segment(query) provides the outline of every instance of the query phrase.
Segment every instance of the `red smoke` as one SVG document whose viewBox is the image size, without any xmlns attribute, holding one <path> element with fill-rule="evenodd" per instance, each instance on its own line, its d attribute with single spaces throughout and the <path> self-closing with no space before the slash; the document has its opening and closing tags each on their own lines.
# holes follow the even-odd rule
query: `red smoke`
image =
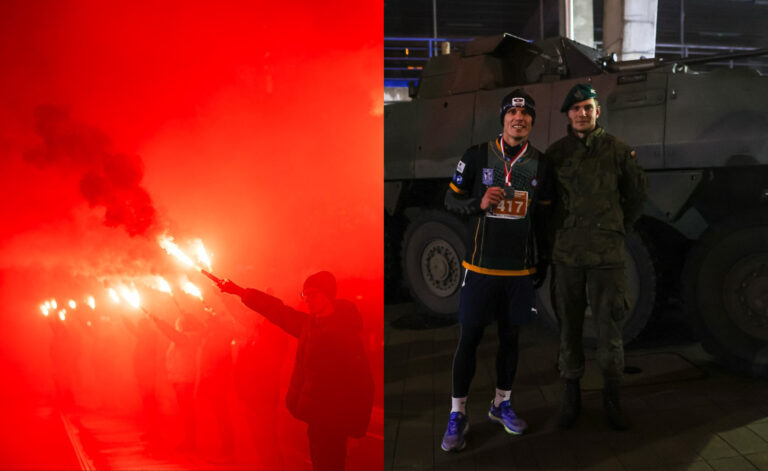
<svg viewBox="0 0 768 471">
<path fill-rule="evenodd" d="M 212 254 L 213 272 L 249 287 L 268 288 L 290 305 L 304 309 L 299 294 L 305 276 L 324 269 L 336 274 L 340 296 L 356 302 L 364 318 L 365 339 L 377 378 L 377 404 L 381 407 L 382 238 L 383 165 L 382 2 L 353 0 L 265 2 L 261 1 L 201 2 L 175 0 L 162 2 L 42 1 L 0 1 L 0 187 L 2 191 L 0 238 L 0 366 L 7 385 L 0 397 L 7 428 L 35 422 L 20 403 L 35 405 L 51 395 L 51 365 L 48 352 L 51 334 L 37 307 L 43 300 L 76 298 L 91 292 L 104 307 L 101 279 L 117 275 L 139 276 L 183 271 L 157 246 L 154 235 L 167 230 L 179 240 L 199 236 Z M 286 388 L 296 342 L 267 323 L 256 321 L 261 330 L 259 349 L 270 358 L 264 365 L 270 387 Z M 216 308 L 249 313 L 236 298 L 219 299 L 209 281 L 189 269 L 185 272 Z M 42 454 L 32 440 L 28 448 L 0 447 L 0 468 L 16 467 Z M 167 297 L 144 294 L 151 310 L 172 321 L 177 310 Z M 130 359 L 131 340 L 119 325 L 113 325 L 115 358 Z M 301 427 L 280 407 L 280 437 L 294 436 Z M 110 391 L 119 399 L 133 390 L 128 377 L 120 374 Z M 357 465 L 367 470 L 381 467 L 381 457 L 374 453 Z M 182 309 L 202 311 L 201 304 L 192 298 L 179 298 Z M 104 370 L 120 372 L 125 363 L 105 364 Z M 0 426 L 0 444 L 13 435 Z M 297 444 L 298 453 L 306 453 L 306 444 Z"/>
</svg>

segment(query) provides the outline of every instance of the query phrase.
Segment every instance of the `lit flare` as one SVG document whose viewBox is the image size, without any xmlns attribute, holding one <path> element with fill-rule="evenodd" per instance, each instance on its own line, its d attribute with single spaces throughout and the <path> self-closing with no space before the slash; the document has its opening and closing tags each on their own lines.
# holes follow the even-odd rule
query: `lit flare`
<svg viewBox="0 0 768 471">
<path fill-rule="evenodd" d="M 193 241 L 193 245 L 198 262 L 202 265 L 209 271 L 212 269 L 211 264 L 210 258 L 205 248 L 201 239 L 196 239 Z"/>
<path fill-rule="evenodd" d="M 92 310 L 95 309 L 95 300 L 93 296 L 88 296 L 86 300 L 86 303 Z"/>
<path fill-rule="evenodd" d="M 119 289 L 121 297 L 130 305 L 136 309 L 141 308 L 140 296 L 137 290 L 133 286 L 129 288 L 122 284 Z"/>
<path fill-rule="evenodd" d="M 182 290 L 188 294 L 203 300 L 202 294 L 199 288 L 195 286 L 195 285 L 188 281 L 182 281 L 181 286 Z"/>
<path fill-rule="evenodd" d="M 76 309 L 76 302 L 74 300 L 70 299 L 68 302 L 69 307 L 72 309 Z"/>
<path fill-rule="evenodd" d="M 158 236 L 158 242 L 161 247 L 168 253 L 174 256 L 185 264 L 198 270 L 201 269 L 195 264 L 193 260 L 186 255 L 178 246 L 173 240 L 173 236 L 164 235 Z"/>
<path fill-rule="evenodd" d="M 173 295 L 171 287 L 169 283 L 161 276 L 157 275 L 153 275 L 145 279 L 145 283 L 151 288 L 157 291 L 164 292 Z"/>
</svg>

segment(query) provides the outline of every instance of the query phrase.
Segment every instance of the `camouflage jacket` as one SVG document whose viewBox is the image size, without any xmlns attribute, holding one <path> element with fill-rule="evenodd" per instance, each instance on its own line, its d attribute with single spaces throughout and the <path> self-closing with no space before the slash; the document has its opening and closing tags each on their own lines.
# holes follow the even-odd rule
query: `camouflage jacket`
<svg viewBox="0 0 768 471">
<path fill-rule="evenodd" d="M 635 153 L 628 145 L 612 136 L 599 126 L 582 140 L 568 127 L 568 135 L 552 144 L 546 152 L 546 158 L 553 167 L 555 178 L 552 199 L 555 203 L 553 227 L 554 235 L 552 253 L 552 263 L 578 267 L 609 267 L 624 266 L 624 238 L 641 214 L 646 188 L 645 176 L 635 157 Z"/>
</svg>

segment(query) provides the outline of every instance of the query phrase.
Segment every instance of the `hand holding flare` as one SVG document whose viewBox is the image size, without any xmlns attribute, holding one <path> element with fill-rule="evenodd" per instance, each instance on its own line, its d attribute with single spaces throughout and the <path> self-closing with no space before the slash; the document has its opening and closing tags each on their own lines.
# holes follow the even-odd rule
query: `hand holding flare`
<svg viewBox="0 0 768 471">
<path fill-rule="evenodd" d="M 222 292 L 227 293 L 234 294 L 240 296 L 242 296 L 245 290 L 245 289 L 238 285 L 232 281 L 227 279 L 220 279 L 217 281 L 217 285 Z"/>
</svg>

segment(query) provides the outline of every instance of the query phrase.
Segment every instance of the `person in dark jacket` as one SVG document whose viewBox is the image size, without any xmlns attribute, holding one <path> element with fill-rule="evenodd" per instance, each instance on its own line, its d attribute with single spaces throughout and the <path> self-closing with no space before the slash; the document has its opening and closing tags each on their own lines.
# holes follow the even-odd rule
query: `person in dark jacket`
<svg viewBox="0 0 768 471">
<path fill-rule="evenodd" d="M 239 295 L 245 304 L 291 335 L 298 339 L 296 357 L 286 401 L 289 412 L 296 418 L 307 423 L 311 459 L 315 470 L 344 470 L 348 437 L 361 437 L 365 435 L 370 418 L 373 400 L 373 380 L 361 337 L 362 319 L 354 304 L 348 301 L 336 299 L 336 280 L 330 272 L 324 271 L 308 277 L 303 286 L 302 296 L 309 309 L 309 314 L 287 307 L 281 300 L 256 289 L 245 289 L 226 279 L 218 285 L 223 292 Z"/>
</svg>

